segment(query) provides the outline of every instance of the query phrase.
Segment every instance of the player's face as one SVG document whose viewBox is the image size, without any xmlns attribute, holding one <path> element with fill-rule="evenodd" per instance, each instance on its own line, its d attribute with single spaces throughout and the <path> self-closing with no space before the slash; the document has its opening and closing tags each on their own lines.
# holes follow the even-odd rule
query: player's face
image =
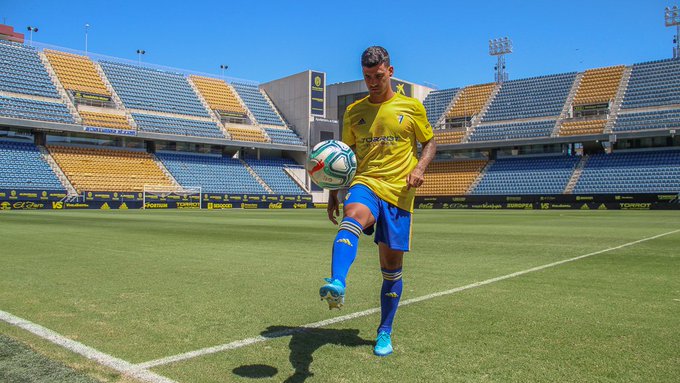
<svg viewBox="0 0 680 383">
<path fill-rule="evenodd" d="M 394 70 L 392 66 L 387 67 L 383 62 L 382 64 L 372 67 L 362 67 L 365 82 L 369 91 L 370 96 L 376 97 L 380 97 L 388 94 L 391 89 L 391 85 L 390 81 Z"/>
</svg>

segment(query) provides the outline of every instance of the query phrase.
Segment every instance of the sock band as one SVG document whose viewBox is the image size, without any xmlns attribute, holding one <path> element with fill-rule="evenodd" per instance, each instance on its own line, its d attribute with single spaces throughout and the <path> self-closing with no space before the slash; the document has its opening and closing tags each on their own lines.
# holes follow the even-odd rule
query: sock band
<svg viewBox="0 0 680 383">
<path fill-rule="evenodd" d="M 395 270 L 391 270 L 381 269 L 383 278 L 384 280 L 393 281 L 397 281 L 401 279 L 402 275 L 402 269 L 400 268 Z"/>
<path fill-rule="evenodd" d="M 354 219 L 350 217 L 345 217 L 342 221 L 339 226 L 339 231 L 345 230 L 351 233 L 356 235 L 358 238 L 361 234 L 363 229 L 359 222 Z"/>
</svg>

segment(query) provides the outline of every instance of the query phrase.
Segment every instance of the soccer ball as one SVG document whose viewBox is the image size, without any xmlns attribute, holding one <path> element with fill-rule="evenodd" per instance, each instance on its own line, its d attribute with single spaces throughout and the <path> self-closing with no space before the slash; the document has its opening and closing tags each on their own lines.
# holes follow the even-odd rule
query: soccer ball
<svg viewBox="0 0 680 383">
<path fill-rule="evenodd" d="M 314 183 L 323 188 L 333 190 L 339 189 L 348 186 L 355 175 L 357 166 L 355 154 L 345 143 L 335 140 L 329 140 L 318 143 L 310 152 L 306 164 L 306 169 Z"/>
</svg>

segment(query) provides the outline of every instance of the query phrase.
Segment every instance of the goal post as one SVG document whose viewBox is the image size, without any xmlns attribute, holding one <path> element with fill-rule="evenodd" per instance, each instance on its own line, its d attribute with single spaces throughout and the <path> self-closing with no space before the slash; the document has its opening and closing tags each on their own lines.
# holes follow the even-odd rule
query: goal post
<svg viewBox="0 0 680 383">
<path fill-rule="evenodd" d="M 172 201 L 176 201 L 178 207 L 182 206 L 179 204 L 186 204 L 183 208 L 187 208 L 202 209 L 202 188 L 199 186 L 176 186 L 154 185 L 144 185 L 143 190 L 143 203 L 142 208 L 147 209 L 147 202 L 157 202 L 161 201 L 165 202 Z"/>
</svg>

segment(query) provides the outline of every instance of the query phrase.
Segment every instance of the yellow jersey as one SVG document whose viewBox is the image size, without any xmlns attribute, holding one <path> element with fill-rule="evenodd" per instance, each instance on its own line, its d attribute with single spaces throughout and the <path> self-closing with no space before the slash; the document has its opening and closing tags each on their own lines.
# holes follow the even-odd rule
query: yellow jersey
<svg viewBox="0 0 680 383">
<path fill-rule="evenodd" d="M 370 188 L 379 197 L 389 203 L 412 213 L 415 194 L 415 188 L 407 189 L 407 176 L 418 164 L 417 149 L 417 141 L 424 143 L 433 138 L 433 132 L 427 118 L 425 109 L 421 102 L 413 98 L 396 93 L 393 97 L 383 103 L 375 104 L 370 102 L 368 96 L 348 106 L 343 121 L 342 141 L 354 148 L 357 159 L 357 171 L 351 185 L 362 184 Z"/>
</svg>

